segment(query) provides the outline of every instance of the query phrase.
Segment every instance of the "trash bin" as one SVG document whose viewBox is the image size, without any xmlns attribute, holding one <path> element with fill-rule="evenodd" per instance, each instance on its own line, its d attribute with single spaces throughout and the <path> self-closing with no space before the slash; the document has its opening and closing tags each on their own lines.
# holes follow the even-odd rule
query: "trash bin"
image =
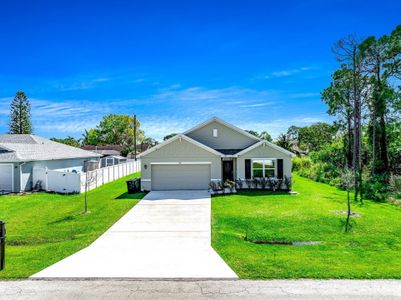
<svg viewBox="0 0 401 300">
<path fill-rule="evenodd" d="M 6 234 L 5 223 L 2 221 L 0 221 L 0 270 L 3 270 L 5 265 L 5 240 Z"/>
<path fill-rule="evenodd" d="M 132 194 L 136 193 L 140 191 L 140 178 L 135 178 L 128 180 L 127 183 L 128 194 Z"/>
</svg>

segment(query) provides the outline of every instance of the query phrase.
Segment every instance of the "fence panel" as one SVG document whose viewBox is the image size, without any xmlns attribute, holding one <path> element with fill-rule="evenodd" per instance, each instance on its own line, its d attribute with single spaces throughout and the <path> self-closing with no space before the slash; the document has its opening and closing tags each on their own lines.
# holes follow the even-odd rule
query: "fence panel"
<svg viewBox="0 0 401 300">
<path fill-rule="evenodd" d="M 74 193 L 85 192 L 86 181 L 88 184 L 88 190 L 91 190 L 102 185 L 136 172 L 140 171 L 140 161 L 131 161 L 121 164 L 102 168 L 84 173 L 76 173 L 53 170 L 49 170 L 41 168 L 34 168 L 33 173 L 33 181 L 34 185 L 39 181 L 41 181 L 41 188 L 47 191 L 62 193 Z"/>
<path fill-rule="evenodd" d="M 88 174 L 84 173 L 80 173 L 80 182 L 81 186 L 80 191 L 83 192 L 85 191 L 85 183 L 87 179 L 88 185 L 88 190 L 91 190 L 102 185 L 126 176 L 133 173 L 140 171 L 140 161 L 138 160 L 136 161 L 130 161 L 117 165 L 115 165 L 98 169 L 97 170 L 88 172 Z"/>
</svg>

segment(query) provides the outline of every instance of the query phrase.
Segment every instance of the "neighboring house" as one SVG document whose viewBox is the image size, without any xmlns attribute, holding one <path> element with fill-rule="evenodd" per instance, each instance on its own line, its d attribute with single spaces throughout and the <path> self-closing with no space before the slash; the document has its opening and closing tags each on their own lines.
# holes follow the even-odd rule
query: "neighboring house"
<svg viewBox="0 0 401 300">
<path fill-rule="evenodd" d="M 126 162 L 127 161 L 126 157 L 121 156 L 121 152 L 122 148 L 120 145 L 85 145 L 80 148 L 86 150 L 87 150 L 100 154 L 102 157 L 100 161 L 100 167 L 106 167 L 115 165 Z"/>
<path fill-rule="evenodd" d="M 122 147 L 119 145 L 83 145 L 81 148 L 84 150 L 92 151 L 96 153 L 100 154 L 105 157 L 108 156 L 115 155 L 120 156 L 121 154 Z"/>
<path fill-rule="evenodd" d="M 264 177 L 275 177 L 280 178 L 291 176 L 292 160 L 294 154 L 270 142 L 258 138 L 237 127 L 217 118 L 213 118 L 183 133 L 179 134 L 156 146 L 151 148 L 140 155 L 141 161 L 141 190 L 165 190 L 188 189 L 208 189 L 210 181 L 245 179 Z"/>
<path fill-rule="evenodd" d="M 49 140 L 38 136 L 21 134 L 21 135 L 8 134 L 6 135 L 0 135 L 0 192 L 16 192 L 32 190 L 35 184 L 33 181 L 33 169 L 38 168 L 71 172 L 79 172 L 83 170 L 84 162 L 88 160 L 98 160 L 102 155 L 93 152 L 84 150 Z"/>
<path fill-rule="evenodd" d="M 109 156 L 102 157 L 100 161 L 100 166 L 101 168 L 115 165 L 127 162 L 127 158 L 120 155 L 107 155 Z"/>
</svg>

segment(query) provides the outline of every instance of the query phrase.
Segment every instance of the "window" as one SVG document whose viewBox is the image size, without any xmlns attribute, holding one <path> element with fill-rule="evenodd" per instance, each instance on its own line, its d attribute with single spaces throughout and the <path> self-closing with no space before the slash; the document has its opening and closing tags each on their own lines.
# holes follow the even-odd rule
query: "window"
<svg viewBox="0 0 401 300">
<path fill-rule="evenodd" d="M 257 178 L 266 177 L 275 177 L 276 173 L 276 160 L 272 159 L 254 159 L 256 160 L 252 160 L 252 176 Z"/>
<path fill-rule="evenodd" d="M 213 129 L 213 137 L 218 137 L 218 130 L 217 129 Z"/>
</svg>

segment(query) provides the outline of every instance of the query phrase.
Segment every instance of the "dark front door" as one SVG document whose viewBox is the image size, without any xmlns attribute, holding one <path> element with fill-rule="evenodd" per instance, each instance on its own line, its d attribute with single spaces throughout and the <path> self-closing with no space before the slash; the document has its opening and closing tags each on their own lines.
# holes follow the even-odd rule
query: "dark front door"
<svg viewBox="0 0 401 300">
<path fill-rule="evenodd" d="M 233 170 L 233 161 L 223 161 L 223 181 L 229 180 L 233 181 L 234 177 Z"/>
</svg>

